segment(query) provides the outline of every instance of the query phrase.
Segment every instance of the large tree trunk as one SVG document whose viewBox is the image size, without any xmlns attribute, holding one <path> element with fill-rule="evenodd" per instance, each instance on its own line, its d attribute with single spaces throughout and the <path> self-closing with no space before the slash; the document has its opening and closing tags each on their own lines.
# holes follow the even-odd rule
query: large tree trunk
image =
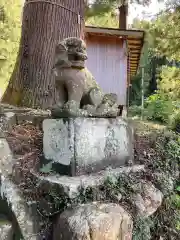
<svg viewBox="0 0 180 240">
<path fill-rule="evenodd" d="M 34 1 L 30 0 L 26 0 L 23 11 L 22 30 L 19 52 L 13 73 L 6 91 L 5 92 L 2 101 L 13 105 L 40 108 L 46 108 L 52 106 L 56 101 L 55 87 L 54 80 L 54 76 L 51 69 L 53 64 L 55 47 L 58 42 L 68 37 L 83 37 L 85 0 L 38 0 Z"/>
</svg>

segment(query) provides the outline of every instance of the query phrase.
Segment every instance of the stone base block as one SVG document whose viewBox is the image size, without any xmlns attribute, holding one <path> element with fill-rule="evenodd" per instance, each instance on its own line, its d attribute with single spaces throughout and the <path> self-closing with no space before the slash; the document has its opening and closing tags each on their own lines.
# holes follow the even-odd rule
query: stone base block
<svg viewBox="0 0 180 240">
<path fill-rule="evenodd" d="M 44 134 L 43 139 L 43 146 L 44 156 L 46 160 L 45 163 L 52 162 L 53 170 L 61 174 L 67 174 L 72 176 L 86 174 L 106 169 L 108 167 L 114 168 L 126 165 L 130 159 L 132 162 L 133 154 L 133 131 L 126 121 L 119 117 L 117 118 L 93 118 L 49 119 L 43 120 L 43 130 Z"/>
</svg>

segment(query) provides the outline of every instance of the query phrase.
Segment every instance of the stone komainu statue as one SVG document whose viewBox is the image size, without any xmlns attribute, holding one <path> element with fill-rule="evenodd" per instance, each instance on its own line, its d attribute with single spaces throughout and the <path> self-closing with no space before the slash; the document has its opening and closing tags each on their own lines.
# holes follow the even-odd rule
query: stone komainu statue
<svg viewBox="0 0 180 240">
<path fill-rule="evenodd" d="M 55 60 L 53 70 L 56 77 L 56 89 L 59 99 L 58 104 L 52 110 L 52 116 L 57 117 L 77 117 L 75 116 L 94 117 L 92 116 L 100 117 L 117 116 L 118 111 L 117 100 L 117 94 L 104 94 L 96 82 L 92 75 L 85 66 L 85 60 L 87 60 L 87 56 L 86 45 L 84 41 L 80 39 L 72 37 L 65 39 L 57 45 L 55 52 Z"/>
</svg>

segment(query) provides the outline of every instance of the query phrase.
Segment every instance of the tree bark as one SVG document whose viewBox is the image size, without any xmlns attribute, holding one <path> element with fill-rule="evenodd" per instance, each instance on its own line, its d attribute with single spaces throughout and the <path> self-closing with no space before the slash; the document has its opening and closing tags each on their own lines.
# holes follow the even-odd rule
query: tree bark
<svg viewBox="0 0 180 240">
<path fill-rule="evenodd" d="M 26 0 L 23 11 L 22 27 L 22 31 L 18 56 L 16 62 L 15 67 L 7 88 L 1 101 L 14 105 L 46 109 L 56 103 L 57 99 L 55 90 L 54 77 L 51 70 L 53 65 L 55 47 L 58 42 L 68 37 L 79 37 L 83 38 L 85 1 L 83 0 Z"/>
</svg>

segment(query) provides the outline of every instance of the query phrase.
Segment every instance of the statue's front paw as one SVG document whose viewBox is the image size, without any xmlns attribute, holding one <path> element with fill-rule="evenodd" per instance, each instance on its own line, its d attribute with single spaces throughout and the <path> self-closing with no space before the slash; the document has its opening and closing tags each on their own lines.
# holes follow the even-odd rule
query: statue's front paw
<svg viewBox="0 0 180 240">
<path fill-rule="evenodd" d="M 86 115 L 91 116 L 95 116 L 96 112 L 96 107 L 92 105 L 88 105 L 90 104 L 83 106 L 83 109 L 86 114 Z"/>
<path fill-rule="evenodd" d="M 97 116 L 102 117 L 117 117 L 118 115 L 118 110 L 119 112 L 118 106 L 119 105 L 115 104 L 112 106 L 111 106 L 107 103 L 103 103 L 105 104 L 101 104 L 97 109 L 96 112 Z"/>
<path fill-rule="evenodd" d="M 76 101 L 72 100 L 70 101 L 69 101 L 64 104 L 63 111 L 67 118 L 68 117 L 77 117 L 78 115 L 79 109 L 79 105 Z"/>
<path fill-rule="evenodd" d="M 78 109 L 79 109 L 79 103 L 75 102 L 77 101 L 72 100 L 71 101 L 67 101 L 64 105 L 63 108 L 64 110 L 75 111 Z"/>
<path fill-rule="evenodd" d="M 77 115 L 78 105 L 75 101 L 68 101 L 68 102 L 63 105 L 63 106 L 60 104 L 56 104 L 51 110 L 51 115 L 53 118 L 57 118 L 70 117 L 75 116 Z"/>
<path fill-rule="evenodd" d="M 105 103 L 110 104 L 108 105 L 112 107 L 115 103 L 116 104 L 118 99 L 117 94 L 113 93 L 109 93 L 104 95 L 102 103 L 105 104 Z"/>
<path fill-rule="evenodd" d="M 101 116 L 101 117 L 106 115 L 108 113 L 109 109 L 109 105 L 105 103 L 104 104 L 100 104 L 96 110 L 96 114 L 99 116 Z"/>
<path fill-rule="evenodd" d="M 88 111 L 85 109 L 81 109 L 79 108 L 79 104 L 75 101 L 71 100 L 73 101 L 69 101 L 65 104 L 63 109 L 65 114 L 66 114 L 66 117 L 87 117 L 88 115 Z"/>
</svg>

